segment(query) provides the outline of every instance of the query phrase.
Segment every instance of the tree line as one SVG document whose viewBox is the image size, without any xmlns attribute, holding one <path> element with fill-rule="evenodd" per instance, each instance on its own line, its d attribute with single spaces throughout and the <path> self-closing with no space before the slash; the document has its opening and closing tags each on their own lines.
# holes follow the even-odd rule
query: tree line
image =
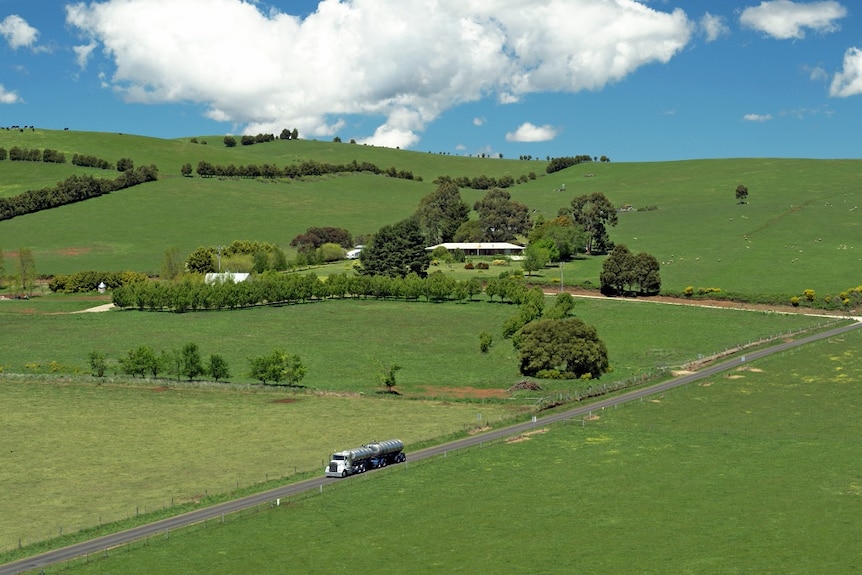
<svg viewBox="0 0 862 575">
<path fill-rule="evenodd" d="M 166 311 L 179 313 L 195 311 L 236 309 L 264 305 L 287 305 L 334 298 L 349 298 L 402 299 L 406 301 L 424 300 L 431 302 L 455 301 L 464 302 L 471 301 L 484 290 L 482 283 L 477 277 L 459 281 L 438 271 L 423 278 L 413 273 L 402 277 L 338 274 L 328 276 L 325 281 L 312 272 L 305 274 L 282 274 L 267 272 L 240 283 L 230 281 L 205 284 L 200 276 L 187 276 L 181 281 L 173 283 L 147 281 L 129 283 L 112 290 L 112 301 L 117 307 L 145 311 Z M 498 298 L 502 302 L 520 302 L 527 288 L 522 279 L 514 277 L 506 280 L 491 278 L 485 291 L 491 299 Z"/>
<path fill-rule="evenodd" d="M 396 178 L 421 181 L 421 177 L 415 178 L 412 172 L 407 170 L 398 170 L 394 167 L 383 169 L 371 163 L 354 161 L 349 164 L 332 164 L 308 160 L 297 164 L 280 167 L 276 165 L 267 163 L 259 165 L 253 164 L 239 166 L 232 164 L 225 166 L 203 161 L 198 162 L 196 172 L 200 177 L 275 178 L 287 178 L 294 179 L 310 176 L 320 176 L 330 174 L 364 172 Z M 181 173 L 185 176 L 191 176 L 191 163 L 186 163 L 181 169 Z"/>
<path fill-rule="evenodd" d="M 232 375 L 229 364 L 222 355 L 214 353 L 203 359 L 197 343 L 188 343 L 178 349 L 164 350 L 157 354 L 151 346 L 144 345 L 129 350 L 117 360 L 117 365 L 121 373 L 134 377 L 147 377 L 158 378 L 162 373 L 179 381 L 182 377 L 191 382 L 198 376 L 206 376 L 217 382 L 229 379 Z M 307 371 L 298 355 L 290 354 L 277 348 L 268 353 L 248 358 L 249 376 L 265 385 L 285 385 L 296 386 L 303 378 Z M 93 377 L 104 377 L 107 371 L 108 363 L 105 354 L 93 350 L 87 357 Z"/>
<path fill-rule="evenodd" d="M 88 175 L 73 175 L 58 183 L 53 187 L 48 187 L 37 190 L 28 190 L 18 195 L 5 198 L 0 197 L 0 221 L 97 197 L 116 191 L 148 182 L 158 180 L 158 168 L 154 165 L 148 165 L 124 172 L 114 180 L 102 178 L 98 179 Z"/>
</svg>

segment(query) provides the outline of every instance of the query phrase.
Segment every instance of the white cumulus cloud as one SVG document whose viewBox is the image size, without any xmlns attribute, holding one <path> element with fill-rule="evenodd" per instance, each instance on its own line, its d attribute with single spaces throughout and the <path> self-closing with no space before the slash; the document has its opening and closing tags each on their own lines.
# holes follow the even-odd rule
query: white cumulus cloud
<svg viewBox="0 0 862 575">
<path fill-rule="evenodd" d="M 12 49 L 16 50 L 20 47 L 32 47 L 35 43 L 39 33 L 37 29 L 29 25 L 24 19 L 17 15 L 13 14 L 8 16 L 0 22 L 0 33 L 6 40 Z"/>
<path fill-rule="evenodd" d="M 759 6 L 746 8 L 740 15 L 740 22 L 745 26 L 765 33 L 777 39 L 800 39 L 804 37 L 806 28 L 823 33 L 833 32 L 839 28 L 836 21 L 846 16 L 847 12 L 846 8 L 834 0 L 821 1 L 808 3 L 794 2 L 790 0 L 762 1 Z"/>
<path fill-rule="evenodd" d="M 709 12 L 706 12 L 700 21 L 700 28 L 705 36 L 707 42 L 712 42 L 723 36 L 730 34 L 730 28 L 726 25 L 724 17 L 710 14 Z"/>
<path fill-rule="evenodd" d="M 773 116 L 770 114 L 762 114 L 750 113 L 743 116 L 744 121 L 757 122 L 764 122 L 772 120 Z"/>
<path fill-rule="evenodd" d="M 12 91 L 7 91 L 1 83 L 0 86 L 0 104 L 12 104 L 19 103 L 22 101 L 16 92 Z"/>
<path fill-rule="evenodd" d="M 295 126 L 303 136 L 332 135 L 348 114 L 381 118 L 379 126 L 364 141 L 371 144 L 406 147 L 417 144 L 421 132 L 445 110 L 490 96 L 509 104 L 532 92 L 598 90 L 650 63 L 665 63 L 686 46 L 695 27 L 680 8 L 666 13 L 632 0 L 536 0 L 526 3 L 514 0 L 453 0 L 381 2 L 377 0 L 322 0 L 312 14 L 300 17 L 237 0 L 106 0 L 66 5 L 67 22 L 99 47 L 114 66 L 108 83 L 129 101 L 158 103 L 184 101 L 207 104 L 209 117 L 244 127 L 245 133 L 275 132 Z"/>
<path fill-rule="evenodd" d="M 835 74 L 830 87 L 830 95 L 836 97 L 846 97 L 854 95 L 862 94 L 862 50 L 856 47 L 851 47 L 845 52 L 842 71 Z"/>
<path fill-rule="evenodd" d="M 556 136 L 556 131 L 552 126 L 548 125 L 537 126 L 527 122 L 519 126 L 514 132 L 506 133 L 505 140 L 512 142 L 541 142 L 553 140 Z"/>
</svg>

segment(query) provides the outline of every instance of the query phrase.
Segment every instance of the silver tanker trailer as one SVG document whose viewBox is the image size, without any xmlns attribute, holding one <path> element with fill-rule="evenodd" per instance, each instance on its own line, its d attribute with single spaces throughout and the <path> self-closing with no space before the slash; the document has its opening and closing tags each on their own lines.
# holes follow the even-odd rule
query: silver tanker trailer
<svg viewBox="0 0 862 575">
<path fill-rule="evenodd" d="M 391 464 L 405 461 L 407 456 L 403 453 L 404 445 L 402 441 L 395 439 L 378 442 L 374 442 L 355 448 L 335 453 L 330 458 L 330 462 L 325 469 L 325 476 L 330 477 L 344 477 Z"/>
</svg>

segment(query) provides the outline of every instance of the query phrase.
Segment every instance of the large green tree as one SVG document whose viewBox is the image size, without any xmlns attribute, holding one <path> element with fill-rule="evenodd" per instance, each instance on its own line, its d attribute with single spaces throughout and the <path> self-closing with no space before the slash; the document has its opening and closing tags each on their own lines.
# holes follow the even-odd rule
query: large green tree
<svg viewBox="0 0 862 575">
<path fill-rule="evenodd" d="M 481 228 L 484 241 L 502 242 L 511 240 L 520 234 L 526 234 L 532 226 L 528 208 L 525 204 L 512 200 L 509 192 L 499 188 L 491 188 L 483 198 L 474 204 L 474 209 L 478 214 L 478 220 Z"/>
<path fill-rule="evenodd" d="M 549 239 L 553 241 L 559 254 L 560 261 L 568 260 L 587 245 L 588 239 L 587 233 L 568 216 L 561 216 L 547 220 L 541 219 L 536 222 L 528 237 L 530 243 L 536 242 L 543 239 Z"/>
<path fill-rule="evenodd" d="M 470 208 L 462 199 L 457 185 L 450 179 L 441 179 L 437 189 L 422 199 L 416 214 L 417 219 L 429 245 L 451 242 L 460 226 L 469 220 Z"/>
<path fill-rule="evenodd" d="M 653 295 L 659 293 L 661 284 L 659 260 L 644 251 L 636 255 L 631 252 L 625 244 L 617 244 L 604 262 L 600 276 L 601 292 L 607 295 L 621 295 L 627 293 L 641 295 Z"/>
<path fill-rule="evenodd" d="M 249 359 L 251 377 L 260 381 L 264 384 L 296 386 L 304 377 L 307 371 L 299 356 L 287 353 L 281 350 L 276 349 L 268 354 L 255 357 Z"/>
<path fill-rule="evenodd" d="M 596 330 L 579 319 L 571 317 L 564 319 L 542 319 L 528 323 L 515 334 L 512 341 L 519 353 L 520 370 L 523 375 L 532 376 L 554 376 L 572 378 L 587 376 L 595 379 L 609 371 L 608 353 L 604 342 L 600 339 Z"/>
<path fill-rule="evenodd" d="M 569 214 L 575 223 L 581 226 L 588 234 L 587 253 L 606 253 L 614 247 L 609 238 L 607 228 L 618 225 L 617 210 L 602 192 L 596 192 L 591 194 L 579 196 L 573 199 L 571 203 L 571 212 L 563 208 L 561 215 Z"/>
<path fill-rule="evenodd" d="M 411 273 L 415 273 L 420 277 L 425 277 L 430 263 L 430 257 L 426 250 L 426 242 L 416 218 L 409 218 L 392 225 L 385 225 L 375 234 L 370 242 L 360 253 L 360 261 L 362 265 L 361 273 L 365 275 L 383 275 L 391 277 L 404 277 Z"/>
</svg>

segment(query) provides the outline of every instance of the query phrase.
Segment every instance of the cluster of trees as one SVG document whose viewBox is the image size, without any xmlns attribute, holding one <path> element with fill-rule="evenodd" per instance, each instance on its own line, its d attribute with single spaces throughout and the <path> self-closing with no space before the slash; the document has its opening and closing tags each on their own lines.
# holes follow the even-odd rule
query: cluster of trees
<svg viewBox="0 0 862 575">
<path fill-rule="evenodd" d="M 67 275 L 62 274 L 53 276 L 49 281 L 48 286 L 51 292 L 74 293 L 82 293 L 95 291 L 100 283 L 104 283 L 107 289 L 115 289 L 133 283 L 145 282 L 149 279 L 146 274 L 134 271 L 125 271 L 121 272 L 111 271 L 82 271 Z"/>
<path fill-rule="evenodd" d="M 282 271 L 287 269 L 288 264 L 285 253 L 279 246 L 266 242 L 243 240 L 235 240 L 230 245 L 223 247 L 217 246 L 199 247 L 190 254 L 185 262 L 185 269 L 191 273 L 204 274 L 229 269 L 239 273 L 243 271 L 261 273 L 269 270 Z M 165 257 L 173 259 L 173 255 L 170 251 Z M 177 274 L 171 274 L 172 278 Z"/>
<path fill-rule="evenodd" d="M 579 156 L 560 157 L 552 158 L 549 162 L 546 168 L 546 172 L 549 174 L 559 171 L 581 163 L 593 162 L 593 157 L 588 155 L 577 155 Z"/>
<path fill-rule="evenodd" d="M 459 281 L 438 271 L 423 278 L 414 273 L 401 278 L 395 278 L 384 275 L 356 275 L 344 273 L 331 275 L 323 282 L 315 273 L 286 275 L 268 272 L 241 283 L 221 282 L 210 285 L 203 283 L 201 276 L 185 276 L 182 281 L 173 283 L 148 281 L 127 284 L 112 290 L 112 301 L 118 307 L 142 310 L 179 312 L 234 309 L 261 305 L 302 303 L 307 301 L 349 297 L 362 298 L 418 300 L 423 297 L 426 301 L 467 301 L 482 293 L 482 283 L 476 278 Z M 490 292 L 502 299 L 514 297 L 511 292 L 499 293 L 492 287 Z"/>
<path fill-rule="evenodd" d="M 281 178 L 297 178 L 309 176 L 317 176 L 329 174 L 365 172 L 397 178 L 411 180 L 415 179 L 413 173 L 407 170 L 397 170 L 394 166 L 384 170 L 373 164 L 366 162 L 353 162 L 349 164 L 335 164 L 323 163 L 312 160 L 308 160 L 295 165 L 286 166 L 282 168 L 272 164 L 255 165 L 255 164 L 237 166 L 232 163 L 226 166 L 216 165 L 206 161 L 201 161 L 197 164 L 196 173 L 202 177 Z M 191 164 L 185 164 L 181 169 L 181 173 L 185 176 L 191 176 Z"/>
<path fill-rule="evenodd" d="M 476 177 L 470 178 L 466 176 L 460 176 L 453 178 L 445 175 L 437 180 L 450 179 L 462 188 L 469 188 L 479 190 L 487 190 L 493 188 L 508 188 L 513 186 L 517 183 L 525 183 L 530 180 L 534 180 L 537 176 L 533 171 L 526 175 L 523 174 L 516 179 L 510 175 L 505 175 L 498 178 L 481 175 Z"/>
<path fill-rule="evenodd" d="M 72 158 L 72 164 L 77 166 L 90 167 L 107 170 L 111 170 L 114 169 L 114 164 L 104 159 L 92 155 L 74 154 Z"/>
<path fill-rule="evenodd" d="M 196 343 L 189 343 L 178 349 L 172 350 L 162 350 L 158 355 L 152 347 L 144 345 L 130 350 L 123 356 L 118 359 L 118 366 L 121 372 L 130 376 L 158 378 L 161 373 L 178 380 L 185 378 L 190 382 L 200 376 L 206 376 L 217 382 L 229 379 L 232 375 L 228 363 L 221 354 L 211 354 L 206 360 L 202 356 Z M 249 376 L 260 381 L 263 385 L 297 385 L 303 378 L 307 371 L 299 356 L 286 353 L 278 348 L 266 354 L 249 358 Z M 103 353 L 93 350 L 88 356 L 88 361 L 93 377 L 103 377 L 107 370 L 107 359 Z"/>
<path fill-rule="evenodd" d="M 645 252 L 634 255 L 625 244 L 617 244 L 604 262 L 600 276 L 601 292 L 606 295 L 654 295 L 659 293 L 661 287 L 660 268 L 658 260 L 653 256 Z"/>
<path fill-rule="evenodd" d="M 309 227 L 305 232 L 294 237 L 289 245 L 297 250 L 297 265 L 308 265 L 337 260 L 343 258 L 346 250 L 353 247 L 353 237 L 347 229 L 335 227 Z"/>
<path fill-rule="evenodd" d="M 29 190 L 19 195 L 0 199 L 0 220 L 10 219 L 22 215 L 36 212 L 101 196 L 111 192 L 131 187 L 145 182 L 154 181 L 158 178 L 158 170 L 155 165 L 140 167 L 134 170 L 123 172 L 117 179 L 97 179 L 87 175 L 80 176 L 74 175 L 69 177 L 50 188 L 45 188 L 38 190 Z"/>
<path fill-rule="evenodd" d="M 607 228 L 616 226 L 618 222 L 617 209 L 602 192 L 596 192 L 591 194 L 583 195 L 576 197 L 572 200 L 570 208 L 561 208 L 558 212 L 558 216 L 570 217 L 574 223 L 582 228 L 587 234 L 587 240 L 585 247 L 586 253 L 607 253 L 615 246 L 609 237 Z"/>
<path fill-rule="evenodd" d="M 244 135 L 240 137 L 240 143 L 244 146 L 253 145 L 257 143 L 263 143 L 275 141 L 277 137 L 273 134 L 266 134 L 260 133 L 256 135 Z M 283 128 L 279 138 L 283 140 L 299 139 L 299 131 L 295 128 L 291 131 Z M 235 136 L 228 135 L 223 138 L 223 142 L 225 146 L 231 148 L 237 146 L 237 140 Z"/>
<path fill-rule="evenodd" d="M 65 163 L 66 159 L 64 154 L 54 149 L 47 149 L 41 150 L 37 148 L 30 149 L 14 146 L 7 151 L 5 148 L 0 147 L 0 161 L 7 160 L 7 156 L 10 161 L 29 161 L 53 163 Z"/>
</svg>

